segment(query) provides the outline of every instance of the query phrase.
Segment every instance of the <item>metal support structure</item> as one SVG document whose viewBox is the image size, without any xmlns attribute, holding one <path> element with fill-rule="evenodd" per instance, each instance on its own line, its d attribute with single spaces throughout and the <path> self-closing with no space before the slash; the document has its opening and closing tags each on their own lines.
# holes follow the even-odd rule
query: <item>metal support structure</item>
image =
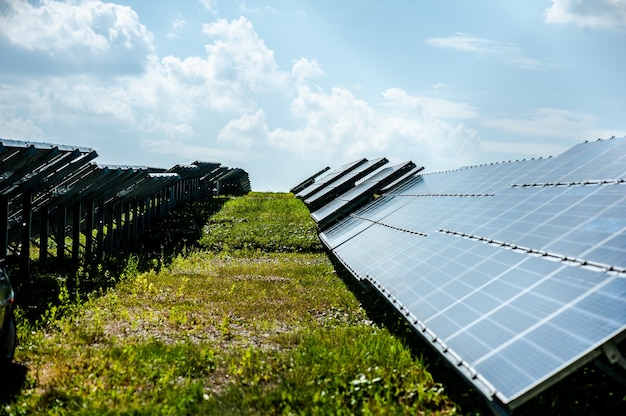
<svg viewBox="0 0 626 416">
<path fill-rule="evenodd" d="M 80 242 L 81 206 L 81 202 L 77 201 L 74 205 L 73 211 L 72 228 L 72 260 L 73 266 L 77 269 L 79 265 L 80 251 Z"/>
<path fill-rule="evenodd" d="M 132 251 L 136 251 L 138 247 L 138 243 L 139 239 L 138 238 L 140 233 L 140 229 L 139 225 L 141 218 L 140 210 L 139 205 L 136 199 L 134 199 L 131 204 L 130 208 L 132 212 L 133 219 L 131 224 L 131 228 L 129 238 L 129 249 Z"/>
<path fill-rule="evenodd" d="M 9 207 L 9 203 L 8 196 L 4 194 L 0 194 L 0 256 L 5 256 L 9 254 L 8 251 L 9 240 L 8 237 L 8 225 Z"/>
<path fill-rule="evenodd" d="M 48 252 L 49 228 L 49 211 L 47 207 L 43 207 L 40 211 L 40 226 L 39 239 L 40 237 L 39 246 L 39 266 L 43 269 L 47 268 L 48 262 Z"/>
<path fill-rule="evenodd" d="M 56 233 L 55 238 L 57 246 L 56 254 L 57 267 L 63 267 L 65 260 L 65 246 L 66 221 L 66 217 L 67 213 L 65 204 L 62 204 L 56 208 Z"/>
<path fill-rule="evenodd" d="M 122 208 L 120 204 L 108 209 L 107 238 L 107 249 L 112 252 L 116 253 L 120 251 L 122 238 Z"/>
<path fill-rule="evenodd" d="M 616 364 L 626 370 L 626 359 L 620 352 L 616 343 L 614 342 L 607 342 L 602 346 L 602 350 L 608 359 L 611 364 Z"/>
<path fill-rule="evenodd" d="M 95 204 L 93 200 L 88 200 L 85 202 L 86 218 L 84 225 L 84 234 L 86 239 L 85 246 L 85 262 L 90 263 L 93 259 L 93 253 L 94 239 L 93 235 L 94 223 L 94 214 Z"/>
<path fill-rule="evenodd" d="M 22 278 L 28 277 L 30 273 L 31 262 L 30 257 L 30 239 L 32 228 L 32 196 L 31 192 L 25 192 L 22 196 L 22 221 L 20 255 L 20 274 Z"/>
<path fill-rule="evenodd" d="M 131 205 L 128 203 L 124 203 L 122 207 L 123 215 L 123 226 L 121 232 L 122 242 L 121 246 L 122 250 L 126 250 L 130 247 L 131 235 L 131 221 L 134 221 L 134 218 L 131 219 Z"/>
<path fill-rule="evenodd" d="M 140 233 L 142 234 L 150 227 L 151 209 L 151 205 L 152 197 L 148 197 L 147 199 L 141 202 L 140 207 L 141 214 Z"/>
<path fill-rule="evenodd" d="M 71 265 L 77 270 L 83 262 L 90 265 L 114 252 L 140 249 L 141 235 L 157 221 L 165 217 L 171 210 L 199 199 L 203 187 L 208 189 L 217 176 L 232 171 L 218 163 L 195 162 L 191 165 L 177 165 L 169 170 L 142 166 L 99 165 L 92 162 L 98 155 L 93 149 L 88 148 L 0 139 L 0 260 L 14 253 L 24 277 L 31 272 L 31 246 L 38 243 L 38 266 L 41 271 L 50 267 L 62 267 L 70 255 Z M 56 251 L 51 245 L 52 240 L 56 242 Z M 249 188 L 238 190 L 245 193 Z"/>
<path fill-rule="evenodd" d="M 104 241 L 105 215 L 105 206 L 104 202 L 101 198 L 97 204 L 96 227 L 96 251 L 95 262 L 99 262 L 103 260 L 104 256 Z"/>
</svg>

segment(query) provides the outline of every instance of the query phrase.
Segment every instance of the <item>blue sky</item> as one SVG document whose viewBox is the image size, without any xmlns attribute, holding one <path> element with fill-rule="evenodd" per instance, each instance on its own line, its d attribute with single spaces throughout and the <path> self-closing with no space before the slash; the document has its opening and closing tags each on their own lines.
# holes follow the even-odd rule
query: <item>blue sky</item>
<svg viewBox="0 0 626 416">
<path fill-rule="evenodd" d="M 0 0 L 0 138 L 92 147 L 98 151 L 98 163 L 145 165 L 167 168 L 196 161 L 215 161 L 250 172 L 253 189 L 285 191 L 324 166 L 336 167 L 359 158 L 387 157 L 393 164 L 411 160 L 431 171 L 512 159 L 556 155 L 582 141 L 626 135 L 626 0 L 479 1 L 443 0 L 268 0 L 104 1 Z"/>
</svg>

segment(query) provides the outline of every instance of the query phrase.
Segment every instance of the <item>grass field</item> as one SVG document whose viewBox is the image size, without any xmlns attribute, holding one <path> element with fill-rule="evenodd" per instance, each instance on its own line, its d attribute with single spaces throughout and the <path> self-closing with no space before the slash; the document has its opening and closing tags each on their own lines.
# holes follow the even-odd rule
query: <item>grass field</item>
<svg viewBox="0 0 626 416">
<path fill-rule="evenodd" d="M 95 269 L 80 270 L 77 276 L 34 275 L 29 284 L 17 284 L 19 344 L 14 365 L 0 373 L 0 415 L 284 415 L 491 414 L 482 399 L 434 353 L 374 291 L 367 291 L 330 262 L 317 237 L 317 231 L 303 203 L 287 193 L 251 193 L 245 197 L 216 199 L 192 205 L 174 214 L 148 234 L 142 256 L 99 264 Z M 572 414 L 597 415 L 626 414 L 626 389 L 593 367 L 588 365 L 516 410 L 516 415 Z"/>
<path fill-rule="evenodd" d="M 290 194 L 253 194 L 228 200 L 217 214 L 207 217 L 200 234 L 199 244 L 182 249 L 166 261 L 153 261 L 153 267 L 142 271 L 145 260 L 132 258 L 113 286 L 76 299 L 58 279 L 58 298 L 34 321 L 18 310 L 20 344 L 8 380 L 0 382 L 0 414 L 12 415 L 25 414 L 163 414 L 455 414 L 461 411 L 402 339 L 383 326 L 371 320 L 355 294 L 337 274 L 320 245 L 306 208 Z"/>
</svg>

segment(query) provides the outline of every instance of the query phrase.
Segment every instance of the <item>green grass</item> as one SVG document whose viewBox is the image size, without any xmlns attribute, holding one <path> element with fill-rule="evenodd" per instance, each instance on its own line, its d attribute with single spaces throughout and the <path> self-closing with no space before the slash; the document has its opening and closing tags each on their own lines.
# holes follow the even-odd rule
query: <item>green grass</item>
<svg viewBox="0 0 626 416">
<path fill-rule="evenodd" d="M 294 198 L 292 194 L 278 193 L 258 193 L 252 192 L 244 198 L 226 204 L 221 211 L 211 218 L 210 222 L 205 228 L 205 232 L 199 243 L 210 249 L 221 251 L 235 249 L 246 249 L 279 252 L 322 252 L 322 247 L 318 239 L 315 224 L 309 217 L 309 212 L 302 202 Z"/>
<path fill-rule="evenodd" d="M 36 320 L 28 320 L 23 310 L 18 311 L 20 343 L 8 381 L 0 381 L 0 414 L 14 415 L 115 414 L 158 415 L 203 414 L 453 414 L 461 412 L 426 370 L 425 365 L 402 337 L 370 319 L 356 295 L 337 274 L 318 241 L 314 224 L 303 204 L 288 194 L 253 194 L 224 201 L 220 211 L 210 216 L 210 209 L 197 205 L 192 208 L 194 225 L 183 231 L 187 237 L 201 229 L 200 244 L 183 244 L 181 250 L 166 260 L 133 259 L 119 276 L 112 276 L 117 285 L 74 300 L 60 282 L 59 300 Z M 166 240 L 176 245 L 181 237 L 178 221 L 174 231 L 161 230 Z M 206 226 L 197 225 L 204 212 Z"/>
</svg>

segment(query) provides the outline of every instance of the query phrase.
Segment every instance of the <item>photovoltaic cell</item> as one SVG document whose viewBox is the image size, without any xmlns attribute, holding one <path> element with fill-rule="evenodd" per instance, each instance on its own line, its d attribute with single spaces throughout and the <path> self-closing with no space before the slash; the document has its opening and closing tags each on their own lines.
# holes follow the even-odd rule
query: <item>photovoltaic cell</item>
<svg viewBox="0 0 626 416">
<path fill-rule="evenodd" d="M 626 337 L 626 138 L 581 143 L 557 157 L 483 165 L 424 175 L 380 197 L 320 234 L 322 241 L 357 278 L 369 281 L 445 356 L 459 367 L 484 395 L 513 408 L 599 353 L 604 343 Z"/>
</svg>

